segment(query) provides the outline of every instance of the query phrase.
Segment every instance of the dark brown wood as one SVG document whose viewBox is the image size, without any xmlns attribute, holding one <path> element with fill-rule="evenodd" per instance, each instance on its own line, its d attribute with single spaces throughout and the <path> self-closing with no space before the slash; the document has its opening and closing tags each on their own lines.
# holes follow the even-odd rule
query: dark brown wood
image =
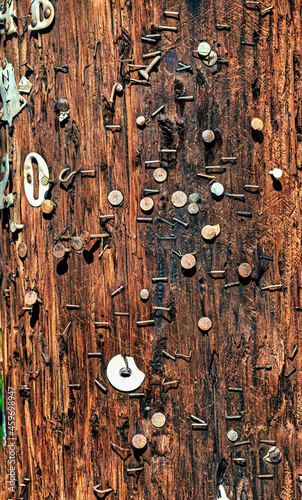
<svg viewBox="0 0 302 500">
<path fill-rule="evenodd" d="M 38 35 L 22 29 L 27 20 L 19 21 L 18 35 L 2 37 L 2 54 L 14 65 L 17 84 L 24 73 L 34 85 L 25 109 L 14 119 L 12 131 L 6 125 L 1 128 L 1 156 L 8 152 L 13 168 L 11 188 L 19 194 L 14 208 L 0 211 L 2 369 L 5 397 L 9 386 L 16 390 L 17 481 L 32 480 L 13 499 L 94 499 L 94 487 L 108 491 L 108 499 L 216 499 L 220 482 L 231 500 L 296 500 L 302 497 L 297 477 L 301 472 L 301 347 L 299 339 L 301 296 L 301 226 L 300 201 L 302 153 L 301 81 L 301 5 L 300 0 L 261 2 L 260 8 L 275 7 L 264 15 L 242 2 L 217 0 L 180 2 L 55 0 L 55 24 L 46 32 Z M 49 166 L 55 212 L 48 215 L 29 205 L 24 192 L 23 163 L 30 151 L 40 154 Z M 105 367 L 116 354 L 131 354 L 146 377 L 135 398 L 112 389 L 108 381 Z M 81 255 L 72 250 L 61 262 L 53 254 L 54 236 L 68 225 L 71 235 L 110 233 L 104 241 L 90 240 Z M 130 78 L 140 78 L 119 59 L 133 59 L 133 64 L 146 64 L 141 55 L 161 49 L 162 60 L 149 79 L 151 85 L 130 84 Z M 196 176 L 209 165 L 223 165 L 221 157 L 237 157 L 237 162 L 225 162 L 225 173 L 213 173 L 229 194 L 245 194 L 244 200 L 225 196 L 220 202 L 212 198 L 208 179 Z M 178 190 L 201 194 L 200 212 L 196 217 L 170 203 L 172 193 Z M 153 169 L 146 169 L 144 161 L 160 159 L 160 149 L 177 149 L 177 155 L 163 157 L 169 176 L 162 185 L 153 181 Z M 201 40 L 207 40 L 223 61 L 213 68 L 207 68 L 194 52 Z M 146 188 L 160 190 L 154 199 L 153 223 L 136 221 L 145 216 L 138 206 Z M 178 26 L 178 32 L 163 31 L 159 43 L 141 43 L 141 37 L 160 25 Z M 196 267 L 188 276 L 171 248 L 183 254 L 195 251 Z M 260 440 L 273 440 L 283 453 L 279 466 L 262 461 L 271 446 Z M 8 446 L 3 447 L 0 482 L 3 498 L 11 498 L 7 488 Z M 95 170 L 95 176 L 77 174 L 69 184 L 59 183 L 59 173 L 67 166 L 74 170 Z M 64 96 L 70 104 L 70 119 L 59 124 L 55 102 Z M 253 269 L 250 281 L 224 288 L 224 284 L 239 282 L 238 265 L 247 261 Z M 43 302 L 19 317 L 28 290 L 34 290 Z M 211 244 L 201 238 L 201 229 L 206 225 L 220 225 L 220 233 Z M 147 437 L 146 451 L 138 456 L 130 446 L 135 433 Z M 120 190 L 125 197 L 122 206 L 112 207 L 106 198 L 111 190 Z M 226 438 L 229 429 L 237 429 L 240 440 L 252 443 L 236 447 Z M 166 415 L 166 425 L 157 429 L 151 425 L 151 416 L 158 411 Z M 207 129 L 214 130 L 216 139 L 213 146 L 204 144 L 200 135 Z M 207 334 L 198 330 L 198 320 L 204 315 L 213 322 Z M 251 121 L 256 116 L 264 122 L 263 135 L 252 132 Z M 17 17 L 28 14 L 30 0 L 18 0 Z M 189 223 L 188 228 L 156 221 L 157 215 L 171 222 L 173 217 Z M 268 171 L 277 167 L 284 171 L 280 183 L 274 183 Z M 114 83 L 124 84 L 112 107 L 109 101 Z M 11 220 L 24 224 L 23 230 L 13 236 L 8 227 Z M 175 72 L 178 61 L 192 65 L 193 72 Z M 207 428 L 192 428 L 191 414 L 207 423 Z M 164 10 L 180 11 L 180 21 L 163 17 Z M 18 256 L 18 245 L 22 240 L 27 246 L 27 255 L 22 261 Z M 171 360 L 162 351 L 174 355 L 175 350 L 192 358 Z M 151 291 L 149 301 L 141 302 L 140 291 L 145 288 Z M 137 127 L 137 116 L 146 116 L 146 128 Z M 176 240 L 157 240 L 155 233 L 164 236 L 176 235 Z M 281 290 L 261 290 L 270 284 L 282 284 Z M 155 319 L 155 325 L 139 326 L 136 322 Z M 194 101 L 177 101 L 179 95 L 194 96 Z M 164 103 L 165 110 L 152 119 L 151 114 Z M 110 124 L 120 125 L 120 132 L 104 128 Z M 237 465 L 235 457 L 246 458 L 246 466 Z M 168 277 L 166 282 L 151 282 L 155 277 Z M 296 344 L 299 348 L 293 361 L 289 358 Z M 26 58 L 34 73 L 21 66 Z M 126 288 L 112 298 L 112 293 L 122 285 Z M 216 29 L 216 24 L 231 25 L 230 29 Z M 208 273 L 223 269 L 222 278 Z M 252 216 L 237 215 L 237 211 L 252 212 Z M 100 219 L 100 215 L 114 214 L 114 218 Z M 258 184 L 259 191 L 243 187 Z M 237 416 L 242 418 L 228 421 L 225 416 Z M 67 65 L 68 72 L 53 69 Z M 152 309 L 171 306 L 171 311 Z M 258 478 L 273 473 L 273 479 Z M 272 369 L 255 369 L 268 364 Z M 227 387 L 244 389 L 231 392 Z"/>
</svg>

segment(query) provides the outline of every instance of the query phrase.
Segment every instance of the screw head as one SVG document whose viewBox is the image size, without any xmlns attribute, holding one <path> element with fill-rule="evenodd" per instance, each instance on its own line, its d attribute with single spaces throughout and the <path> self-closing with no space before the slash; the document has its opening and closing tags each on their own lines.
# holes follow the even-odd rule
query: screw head
<svg viewBox="0 0 302 500">
<path fill-rule="evenodd" d="M 252 271 L 252 270 L 251 266 L 247 263 L 242 263 L 238 268 L 239 275 L 243 278 L 247 278 L 251 275 Z"/>
<path fill-rule="evenodd" d="M 44 12 L 44 17 L 45 19 L 49 19 L 50 15 L 51 17 L 51 12 L 50 8 L 46 8 Z"/>
<path fill-rule="evenodd" d="M 160 183 L 164 182 L 167 178 L 167 172 L 164 168 L 158 167 L 160 168 L 156 168 L 153 173 L 153 177 L 156 182 Z"/>
<path fill-rule="evenodd" d="M 151 212 L 154 206 L 154 202 L 152 198 L 150 197 L 144 197 L 140 202 L 140 207 L 142 211 L 147 213 Z"/>
<path fill-rule="evenodd" d="M 165 425 L 166 419 L 165 415 L 162 413 L 158 412 L 158 413 L 153 414 L 151 418 L 151 422 L 154 427 L 159 428 L 163 427 Z"/>
<path fill-rule="evenodd" d="M 190 254 L 186 254 L 182 256 L 181 260 L 181 264 L 182 268 L 187 270 L 192 269 L 195 267 L 196 263 L 196 259 L 194 255 Z"/>
<path fill-rule="evenodd" d="M 147 441 L 146 437 L 140 434 L 137 434 L 133 436 L 132 440 L 132 444 L 134 448 L 142 450 L 141 449 L 145 448 Z"/>
<path fill-rule="evenodd" d="M 109 203 L 113 206 L 119 206 L 123 201 L 123 195 L 120 191 L 116 190 L 114 190 L 109 193 L 108 198 Z"/>
<path fill-rule="evenodd" d="M 212 326 L 212 321 L 207 317 L 201 317 L 198 322 L 198 326 L 200 330 L 206 332 L 210 330 Z"/>
<path fill-rule="evenodd" d="M 197 215 L 199 212 L 199 207 L 197 203 L 190 203 L 188 206 L 188 210 L 189 214 L 193 215 Z"/>
<path fill-rule="evenodd" d="M 184 192 L 180 191 L 177 191 L 173 193 L 171 197 L 171 201 L 173 205 L 174 206 L 178 208 L 184 207 L 187 202 L 187 196 Z"/>
<path fill-rule="evenodd" d="M 208 129 L 202 132 L 202 138 L 204 142 L 209 144 L 213 142 L 215 139 L 215 135 L 213 131 Z"/>
</svg>

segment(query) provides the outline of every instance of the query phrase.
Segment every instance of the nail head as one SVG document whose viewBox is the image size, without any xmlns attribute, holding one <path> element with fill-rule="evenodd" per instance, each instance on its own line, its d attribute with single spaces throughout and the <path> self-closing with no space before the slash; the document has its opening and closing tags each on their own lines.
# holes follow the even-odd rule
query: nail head
<svg viewBox="0 0 302 500">
<path fill-rule="evenodd" d="M 212 325 L 212 321 L 207 317 L 201 317 L 198 322 L 198 326 L 200 330 L 205 332 L 211 329 Z"/>
<path fill-rule="evenodd" d="M 151 422 L 154 427 L 159 428 L 163 427 L 164 426 L 166 422 L 166 418 L 165 415 L 159 412 L 154 414 L 153 414 L 151 418 Z"/>
<path fill-rule="evenodd" d="M 199 55 L 204 58 L 205 58 L 210 54 L 211 50 L 211 46 L 206 42 L 201 42 L 199 45 L 197 50 Z"/>
<path fill-rule="evenodd" d="M 238 269 L 239 275 L 243 278 L 247 278 L 251 275 L 252 271 L 252 270 L 251 266 L 247 263 L 243 263 L 239 265 Z"/>
<path fill-rule="evenodd" d="M 154 202 L 152 198 L 150 197 L 144 197 L 140 202 L 140 207 L 142 211 L 148 213 L 152 210 L 154 206 Z"/>
<path fill-rule="evenodd" d="M 122 193 L 121 192 L 117 190 L 114 190 L 109 193 L 108 198 L 109 203 L 113 206 L 118 206 L 122 203 L 124 198 Z"/>
<path fill-rule="evenodd" d="M 205 143 L 212 143 L 215 139 L 215 135 L 213 131 L 208 129 L 202 132 L 202 138 Z"/>
<path fill-rule="evenodd" d="M 173 193 L 171 197 L 171 201 L 174 207 L 180 208 L 184 206 L 187 202 L 187 196 L 184 192 L 180 191 L 177 191 Z"/>
<path fill-rule="evenodd" d="M 21 241 L 19 244 L 17 249 L 19 258 L 21 258 L 22 259 L 26 257 L 27 253 L 27 244 L 26 246 L 25 242 Z"/>
<path fill-rule="evenodd" d="M 146 447 L 147 441 L 146 437 L 140 434 L 135 434 L 132 439 L 132 443 L 133 447 L 137 449 L 142 449 Z"/>
<path fill-rule="evenodd" d="M 251 127 L 256 131 L 261 131 L 263 128 L 263 123 L 261 119 L 257 118 L 253 118 L 251 122 Z"/>
<path fill-rule="evenodd" d="M 238 438 L 238 432 L 232 429 L 230 430 L 229 430 L 227 434 L 227 438 L 232 442 L 236 442 Z"/>
<path fill-rule="evenodd" d="M 156 168 L 153 173 L 154 180 L 159 183 L 160 183 L 164 182 L 167 178 L 167 172 L 164 168 L 158 167 L 160 168 Z"/>
<path fill-rule="evenodd" d="M 55 207 L 55 205 L 51 200 L 47 199 L 45 200 L 43 200 L 41 204 L 41 209 L 44 214 L 48 214 L 52 213 Z"/>
<path fill-rule="evenodd" d="M 194 255 L 190 254 L 186 254 L 182 256 L 181 260 L 181 264 L 182 268 L 187 270 L 192 269 L 195 267 L 196 263 L 196 259 Z"/>
<path fill-rule="evenodd" d="M 190 203 L 188 206 L 188 210 L 189 214 L 194 215 L 198 214 L 199 212 L 199 207 L 197 203 Z"/>
</svg>

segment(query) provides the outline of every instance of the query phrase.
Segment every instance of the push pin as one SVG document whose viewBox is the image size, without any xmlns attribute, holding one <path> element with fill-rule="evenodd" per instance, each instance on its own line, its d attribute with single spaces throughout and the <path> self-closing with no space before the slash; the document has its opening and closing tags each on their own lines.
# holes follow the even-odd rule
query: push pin
<svg viewBox="0 0 302 500">
<path fill-rule="evenodd" d="M 282 170 L 278 168 L 274 168 L 274 169 L 269 171 L 269 173 L 274 179 L 279 180 L 282 176 L 283 172 Z"/>
</svg>

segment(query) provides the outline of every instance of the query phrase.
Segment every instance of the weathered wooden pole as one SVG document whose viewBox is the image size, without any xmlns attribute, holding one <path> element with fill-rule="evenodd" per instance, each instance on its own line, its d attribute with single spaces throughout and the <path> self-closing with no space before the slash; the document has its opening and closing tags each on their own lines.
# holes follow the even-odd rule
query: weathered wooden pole
<svg viewBox="0 0 302 500">
<path fill-rule="evenodd" d="M 1 466 L 1 498 L 88 500 L 93 498 L 138 499 L 188 499 L 215 500 L 225 493 L 230 500 L 289 500 L 301 498 L 301 348 L 299 330 L 301 310 L 301 182 L 302 150 L 301 75 L 301 1 L 256 2 L 221 0 L 167 2 L 131 0 L 53 0 L 55 19 L 45 29 L 27 30 L 36 27 L 29 0 L 14 1 L 16 33 L 2 35 L 0 56 L 5 60 L 0 87 L 3 104 L 1 136 L 2 178 L 9 164 L 9 181 L 4 194 L 14 194 L 11 206 L 0 209 L 0 319 L 6 430 Z M 119 354 L 126 361 L 121 374 L 113 368 L 113 376 L 129 388 L 135 372 L 130 356 L 146 379 L 130 393 L 115 389 L 107 375 L 108 363 Z M 17 87 L 24 74 L 33 86 L 29 94 L 21 92 L 21 101 L 7 88 L 8 64 L 12 65 Z M 51 201 L 33 207 L 28 194 L 34 184 L 34 200 L 41 194 Z M 48 2 L 42 0 L 42 20 L 50 19 Z M 23 108 L 8 125 L 16 106 Z M 274 444 L 279 450 L 264 459 Z M 152 68 L 144 68 L 159 55 Z M 213 187 L 212 178 L 222 185 Z"/>
</svg>

